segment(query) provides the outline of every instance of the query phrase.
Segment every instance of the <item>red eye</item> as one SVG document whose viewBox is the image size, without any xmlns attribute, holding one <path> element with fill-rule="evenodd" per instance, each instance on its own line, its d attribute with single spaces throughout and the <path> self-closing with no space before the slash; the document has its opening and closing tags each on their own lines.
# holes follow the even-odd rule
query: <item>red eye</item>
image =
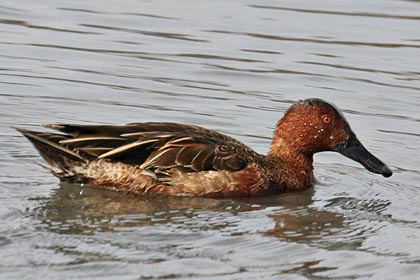
<svg viewBox="0 0 420 280">
<path fill-rule="evenodd" d="M 326 124 L 330 124 L 332 120 L 330 116 L 324 116 L 323 118 L 323 122 Z"/>
</svg>

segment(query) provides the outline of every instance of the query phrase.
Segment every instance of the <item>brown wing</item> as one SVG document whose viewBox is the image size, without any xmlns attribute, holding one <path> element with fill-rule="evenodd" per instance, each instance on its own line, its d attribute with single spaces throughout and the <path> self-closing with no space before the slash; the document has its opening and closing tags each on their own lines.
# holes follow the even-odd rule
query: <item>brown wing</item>
<svg viewBox="0 0 420 280">
<path fill-rule="evenodd" d="M 90 160 L 99 159 L 105 159 L 138 165 L 142 168 L 160 172 L 164 174 L 166 170 L 174 168 L 182 169 L 188 172 L 211 170 L 227 170 L 234 171 L 242 169 L 251 162 L 258 160 L 261 156 L 237 140 L 223 134 L 196 126 L 170 123 L 139 123 L 122 126 L 93 126 L 48 124 L 44 126 L 61 131 L 68 134 L 60 137 L 55 136 L 58 140 L 58 144 Z M 52 138 L 55 134 L 48 134 Z"/>
</svg>

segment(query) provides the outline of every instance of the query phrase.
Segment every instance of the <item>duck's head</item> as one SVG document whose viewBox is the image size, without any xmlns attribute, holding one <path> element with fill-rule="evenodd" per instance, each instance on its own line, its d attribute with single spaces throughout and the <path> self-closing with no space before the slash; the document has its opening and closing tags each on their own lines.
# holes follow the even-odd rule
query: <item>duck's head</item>
<svg viewBox="0 0 420 280">
<path fill-rule="evenodd" d="M 326 102 L 320 99 L 311 98 L 298 102 L 291 106 L 277 125 L 270 153 L 285 149 L 311 157 L 315 153 L 325 151 L 335 151 L 359 163 L 371 172 L 381 174 L 385 177 L 390 177 L 392 173 L 391 169 L 367 150 L 357 138 L 341 111 L 335 105 Z"/>
</svg>

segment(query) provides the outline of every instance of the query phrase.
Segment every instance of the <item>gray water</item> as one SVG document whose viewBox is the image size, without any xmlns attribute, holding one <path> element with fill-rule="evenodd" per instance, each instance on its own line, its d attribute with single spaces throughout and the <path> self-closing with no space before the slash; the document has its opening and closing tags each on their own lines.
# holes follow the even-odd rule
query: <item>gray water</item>
<svg viewBox="0 0 420 280">
<path fill-rule="evenodd" d="M 420 279 L 420 2 L 388 0 L 356 1 L 78 1 L 5 1 L 0 4 L 0 261 L 0 279 L 296 279 Z M 359 138 L 369 150 L 393 168 L 394 176 L 388 179 L 370 173 L 357 164 L 337 154 L 325 153 L 316 156 L 315 171 L 318 182 L 313 189 L 302 193 L 255 198 L 224 199 L 160 197 L 138 197 L 61 183 L 33 161 L 42 162 L 34 148 L 10 126 L 34 129 L 44 122 L 120 124 L 147 121 L 169 121 L 196 124 L 221 131 L 237 138 L 263 154 L 267 151 L 275 124 L 292 102 L 309 97 L 323 98 L 341 107 Z"/>
</svg>

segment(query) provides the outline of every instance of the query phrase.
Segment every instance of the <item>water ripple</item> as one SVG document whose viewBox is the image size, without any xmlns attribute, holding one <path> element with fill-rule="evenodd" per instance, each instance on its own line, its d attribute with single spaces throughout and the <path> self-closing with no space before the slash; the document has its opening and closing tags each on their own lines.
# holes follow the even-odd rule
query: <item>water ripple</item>
<svg viewBox="0 0 420 280">
<path fill-rule="evenodd" d="M 414 44 L 391 43 L 381 42 L 352 41 L 324 39 L 324 40 L 312 38 L 304 38 L 284 36 L 268 34 L 252 33 L 240 32 L 221 30 L 205 30 L 205 32 L 214 33 L 236 35 L 247 36 L 247 37 L 263 39 L 270 40 L 287 41 L 298 42 L 310 43 L 321 44 L 342 45 L 351 46 L 361 46 L 381 48 L 420 48 L 420 45 Z"/>
<path fill-rule="evenodd" d="M 303 1 L 290 4 L 224 1 L 176 1 L 169 4 L 163 1 L 83 2 L 54 3 L 46 0 L 20 2 L 5 0 L 0 7 L 1 60 L 0 161 L 0 252 L 2 277 L 13 279 L 32 278 L 92 278 L 145 279 L 155 278 L 256 279 L 417 279 L 420 272 L 420 222 L 418 138 L 420 134 L 418 52 L 419 46 L 417 3 L 392 0 L 348 2 Z M 331 101 L 341 107 L 357 135 L 370 150 L 394 170 L 393 177 L 386 179 L 369 173 L 361 166 L 337 154 L 323 153 L 315 157 L 316 186 L 308 191 L 267 197 L 223 199 L 164 197 L 139 197 L 74 185 L 60 184 L 42 168 L 31 161 L 41 161 L 33 147 L 10 126 L 21 126 L 34 129 L 44 122 L 95 123 L 124 123 L 150 121 L 170 121 L 191 123 L 226 132 L 265 154 L 270 143 L 274 125 L 293 102 L 308 97 L 317 97 Z"/>
<path fill-rule="evenodd" d="M 358 17 L 362 17 L 385 18 L 400 19 L 409 20 L 413 20 L 417 21 L 420 20 L 420 16 L 403 15 L 393 14 L 372 13 L 366 12 L 350 12 L 334 11 L 320 10 L 308 9 L 294 8 L 277 6 L 255 5 L 248 5 L 251 7 L 261 9 L 279 10 L 296 12 L 301 13 L 312 13 L 317 14 L 336 15 L 343 16 Z"/>
</svg>

